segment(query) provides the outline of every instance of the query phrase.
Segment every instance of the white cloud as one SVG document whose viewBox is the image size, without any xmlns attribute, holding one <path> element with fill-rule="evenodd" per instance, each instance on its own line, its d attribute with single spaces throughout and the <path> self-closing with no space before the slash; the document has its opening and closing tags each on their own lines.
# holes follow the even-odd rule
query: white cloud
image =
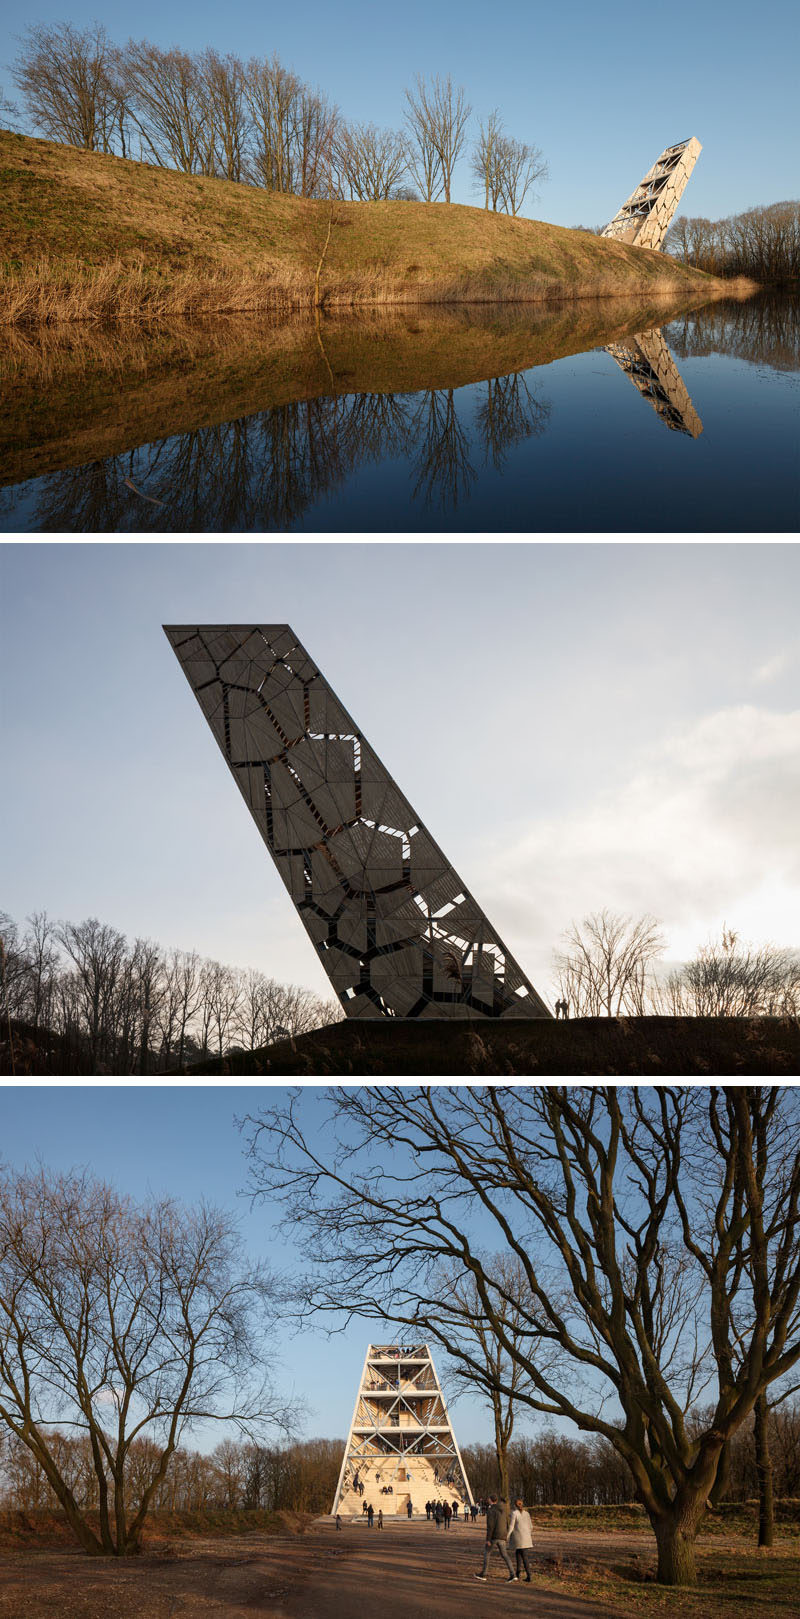
<svg viewBox="0 0 800 1619">
<path fill-rule="evenodd" d="M 796 655 L 794 649 L 787 648 L 778 652 L 755 669 L 753 679 L 755 684 L 767 684 L 772 682 L 791 667 L 795 660 Z"/>
<path fill-rule="evenodd" d="M 489 911 L 510 945 L 545 988 L 550 978 L 551 950 L 570 921 L 604 906 L 637 914 L 650 911 L 663 921 L 670 957 L 685 956 L 725 921 L 751 937 L 800 945 L 800 710 L 786 715 L 747 705 L 718 711 L 681 732 L 644 746 L 632 774 L 616 788 L 591 796 L 571 815 L 538 823 L 493 859 L 486 877 L 486 892 L 495 896 Z"/>
</svg>

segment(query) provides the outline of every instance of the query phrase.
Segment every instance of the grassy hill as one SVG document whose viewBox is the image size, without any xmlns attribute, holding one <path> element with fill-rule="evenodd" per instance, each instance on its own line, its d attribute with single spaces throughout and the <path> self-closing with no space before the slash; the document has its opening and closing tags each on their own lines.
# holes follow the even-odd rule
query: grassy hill
<svg viewBox="0 0 800 1619">
<path fill-rule="evenodd" d="M 796 1076 L 800 1070 L 800 1028 L 794 1019 L 763 1019 L 643 1017 L 639 1018 L 581 1018 L 562 1023 L 547 1019 L 489 1022 L 401 1021 L 341 1022 L 294 1040 L 284 1040 L 258 1052 L 236 1054 L 192 1067 L 191 1073 L 320 1077 L 329 1076 L 524 1076 L 543 1078 L 554 1076 L 695 1077 L 766 1075 Z"/>
<path fill-rule="evenodd" d="M 327 202 L 280 195 L 226 181 L 190 176 L 0 130 L 0 322 L 67 320 L 121 316 L 154 316 L 309 307 L 315 303 L 315 286 L 325 307 L 426 302 L 565 299 L 617 296 L 692 300 L 730 291 L 730 285 L 652 252 L 535 221 L 448 204 Z"/>
</svg>

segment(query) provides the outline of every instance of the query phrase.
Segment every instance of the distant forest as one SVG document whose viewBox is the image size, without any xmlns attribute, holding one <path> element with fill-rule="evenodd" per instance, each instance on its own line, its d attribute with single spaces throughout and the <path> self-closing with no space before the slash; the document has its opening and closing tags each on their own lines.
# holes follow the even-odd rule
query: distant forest
<svg viewBox="0 0 800 1619">
<path fill-rule="evenodd" d="M 344 1441 L 318 1438 L 270 1447 L 226 1438 L 209 1455 L 183 1447 L 176 1451 L 153 1500 L 153 1511 L 206 1512 L 223 1509 L 329 1513 L 344 1453 Z M 583 1440 L 547 1431 L 512 1441 L 507 1454 L 512 1497 L 521 1496 L 529 1506 L 615 1506 L 636 1500 L 629 1471 L 603 1439 Z M 29 1512 L 51 1510 L 56 1506 L 45 1477 L 25 1447 L 8 1434 L 0 1439 L 0 1509 Z M 774 1489 L 777 1499 L 800 1497 L 800 1402 L 772 1407 L 769 1422 Z M 82 1509 L 95 1510 L 98 1481 L 88 1453 L 88 1440 L 62 1434 L 57 1442 L 62 1469 Z M 735 1504 L 755 1499 L 758 1489 L 752 1420 L 733 1437 L 730 1454 L 730 1480 L 724 1499 Z M 497 1460 L 493 1445 L 462 1446 L 461 1455 L 475 1499 L 483 1500 L 498 1487 Z M 136 1503 L 136 1456 L 143 1480 L 152 1468 L 148 1440 L 135 1440 L 131 1456 L 131 1504 Z"/>
<path fill-rule="evenodd" d="M 140 1075 L 173 1072 L 211 1055 L 259 1048 L 283 1036 L 296 1036 L 337 1020 L 343 1015 L 337 1002 L 324 1000 L 302 987 L 279 983 L 254 969 L 245 970 L 201 958 L 195 951 L 167 950 L 147 939 L 137 939 L 131 944 L 119 930 L 92 917 L 77 924 L 51 921 L 44 912 L 32 914 L 23 933 L 11 919 L 0 912 L 0 960 L 3 982 L 3 1036 L 10 1039 L 12 1072 L 16 1046 L 20 1072 L 47 1071 L 80 1074 Z"/>
<path fill-rule="evenodd" d="M 774 284 L 800 281 L 800 201 L 786 201 L 764 206 L 751 208 L 742 213 L 715 221 L 700 217 L 678 217 L 668 231 L 665 249 L 685 264 L 725 278 L 745 276 L 760 282 Z"/>
</svg>

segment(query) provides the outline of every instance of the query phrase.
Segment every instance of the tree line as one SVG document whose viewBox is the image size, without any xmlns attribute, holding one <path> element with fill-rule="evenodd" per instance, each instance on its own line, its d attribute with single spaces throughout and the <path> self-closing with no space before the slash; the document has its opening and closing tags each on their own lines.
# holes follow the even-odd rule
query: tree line
<svg viewBox="0 0 800 1619">
<path fill-rule="evenodd" d="M 152 1494 L 150 1508 L 154 1513 L 175 1512 L 247 1511 L 329 1513 L 345 1449 L 342 1439 L 315 1438 L 270 1445 L 226 1438 L 208 1453 L 177 1445 L 165 1474 Z M 615 1506 L 636 1501 L 629 1472 L 604 1440 L 584 1440 L 551 1430 L 513 1440 L 508 1452 L 511 1499 L 521 1496 L 529 1507 L 566 1506 Z M 0 1509 L 44 1513 L 54 1506 L 53 1490 L 27 1447 L 12 1434 L 0 1432 Z M 769 1410 L 769 1440 L 776 1499 L 796 1499 L 800 1494 L 800 1402 Z M 54 1429 L 49 1438 L 61 1472 L 82 1512 L 97 1513 L 101 1494 L 88 1439 Z M 742 1504 L 757 1499 L 759 1484 L 752 1418 L 731 1442 L 728 1502 Z M 497 1454 L 491 1443 L 461 1445 L 462 1459 L 475 1500 L 484 1500 L 499 1488 Z M 138 1508 L 156 1459 L 156 1447 L 143 1438 L 132 1443 L 130 1454 L 130 1505 Z"/>
<path fill-rule="evenodd" d="M 240 969 L 178 949 L 166 950 L 149 940 L 138 938 L 131 943 L 121 931 L 92 917 L 79 923 L 54 922 L 43 912 L 36 912 L 21 931 L 10 917 L 0 913 L 0 1001 L 13 1053 L 12 1020 L 22 1027 L 17 1036 L 34 1035 L 41 1050 L 51 1041 L 63 1072 L 142 1074 L 178 1071 L 190 1062 L 236 1050 L 253 1050 L 285 1035 L 296 1036 L 342 1017 L 338 1003 L 323 1000 L 305 988 L 279 983 L 255 969 Z"/>
<path fill-rule="evenodd" d="M 329 1513 L 345 1448 L 343 1440 L 317 1439 L 270 1445 L 226 1438 L 207 1454 L 179 1444 L 172 1454 L 167 1471 L 149 1496 L 149 1512 L 205 1513 L 218 1510 Z M 0 1508 L 43 1513 L 54 1507 L 54 1494 L 43 1471 L 27 1447 L 12 1434 L 0 1435 Z M 60 1472 L 82 1514 L 96 1515 L 100 1506 L 100 1481 L 94 1466 L 90 1439 L 54 1429 L 49 1438 Z M 126 1501 L 133 1512 L 138 1510 L 157 1461 L 157 1447 L 146 1439 L 137 1439 L 130 1445 Z"/>
<path fill-rule="evenodd" d="M 637 1501 L 630 1473 L 604 1439 L 585 1440 L 551 1430 L 518 1438 L 510 1444 L 507 1457 L 510 1500 L 520 1495 L 529 1506 L 612 1506 Z M 768 1417 L 768 1436 L 775 1496 L 779 1499 L 796 1499 L 800 1493 L 800 1402 L 796 1401 L 770 1407 Z M 753 1416 L 732 1439 L 728 1459 L 729 1473 L 725 1501 L 738 1504 L 755 1501 L 759 1494 L 759 1478 Z M 461 1453 L 474 1496 L 483 1498 L 498 1490 L 500 1481 L 497 1454 L 493 1444 L 461 1446 Z"/>
<path fill-rule="evenodd" d="M 419 199 L 450 202 L 455 168 L 467 149 L 471 106 L 450 75 L 417 76 L 413 87 L 405 89 L 403 127 L 395 130 L 347 120 L 324 92 L 307 84 L 274 56 L 243 58 L 211 48 L 192 52 L 158 46 L 144 39 L 116 46 L 99 23 L 82 29 L 68 23 L 28 27 L 12 72 L 30 123 L 52 140 L 199 175 L 216 177 L 305 197 L 370 201 Z M 470 167 L 487 209 L 517 215 L 536 184 L 546 178 L 548 168 L 539 149 L 509 135 L 496 108 L 481 122 L 470 150 Z"/>
<path fill-rule="evenodd" d="M 665 242 L 665 249 L 686 264 L 722 277 L 746 276 L 762 283 L 778 283 L 797 280 L 800 276 L 800 202 L 795 200 L 751 208 L 739 214 L 713 221 L 703 217 L 680 216 L 671 226 Z"/>
<path fill-rule="evenodd" d="M 641 1016 L 649 1014 L 703 1017 L 794 1016 L 800 1015 L 800 952 L 770 945 L 747 944 L 735 930 L 724 926 L 720 938 L 701 945 L 695 957 L 664 974 L 657 970 L 667 944 L 656 919 L 649 915 L 637 919 L 605 908 L 572 925 L 564 935 L 562 948 L 554 954 L 554 967 L 560 996 L 567 1000 L 572 1016 Z"/>
<path fill-rule="evenodd" d="M 11 918 L 0 912 L 0 1011 L 14 1069 L 14 1046 L 32 1039 L 40 1060 L 56 1061 L 60 1072 L 132 1075 L 177 1071 L 207 1057 L 256 1050 L 286 1036 L 298 1036 L 343 1018 L 341 1005 L 295 985 L 282 984 L 256 969 L 241 969 L 137 937 L 131 944 L 121 931 L 92 917 L 77 924 L 55 921 L 37 911 L 21 930 Z M 664 974 L 658 967 L 666 942 L 654 917 L 634 918 L 605 909 L 571 925 L 553 959 L 558 998 L 567 1001 L 571 1017 L 667 1015 L 702 1017 L 798 1016 L 800 1012 L 800 953 L 772 945 L 747 945 L 732 928 L 700 948 L 695 958 Z"/>
</svg>

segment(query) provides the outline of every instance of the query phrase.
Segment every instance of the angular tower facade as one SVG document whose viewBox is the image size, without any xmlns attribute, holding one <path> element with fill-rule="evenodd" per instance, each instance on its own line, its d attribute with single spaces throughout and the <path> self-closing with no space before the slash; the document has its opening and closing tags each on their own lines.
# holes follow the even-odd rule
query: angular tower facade
<svg viewBox="0 0 800 1619">
<path fill-rule="evenodd" d="M 368 1346 L 342 1465 L 331 1512 L 360 1517 L 367 1503 L 389 1515 L 407 1516 L 410 1503 L 413 1516 L 425 1511 L 426 1501 L 459 1501 L 459 1511 L 473 1499 L 429 1347 L 411 1342 L 406 1344 L 372 1344 Z"/>
<path fill-rule="evenodd" d="M 702 148 L 698 140 L 694 137 L 666 149 L 600 235 L 658 251 L 662 246 L 670 223 Z"/>
<path fill-rule="evenodd" d="M 461 1018 L 550 1017 L 549 1011 L 355 723 L 288 625 L 165 626 L 165 632 L 348 1017 Z"/>
</svg>

